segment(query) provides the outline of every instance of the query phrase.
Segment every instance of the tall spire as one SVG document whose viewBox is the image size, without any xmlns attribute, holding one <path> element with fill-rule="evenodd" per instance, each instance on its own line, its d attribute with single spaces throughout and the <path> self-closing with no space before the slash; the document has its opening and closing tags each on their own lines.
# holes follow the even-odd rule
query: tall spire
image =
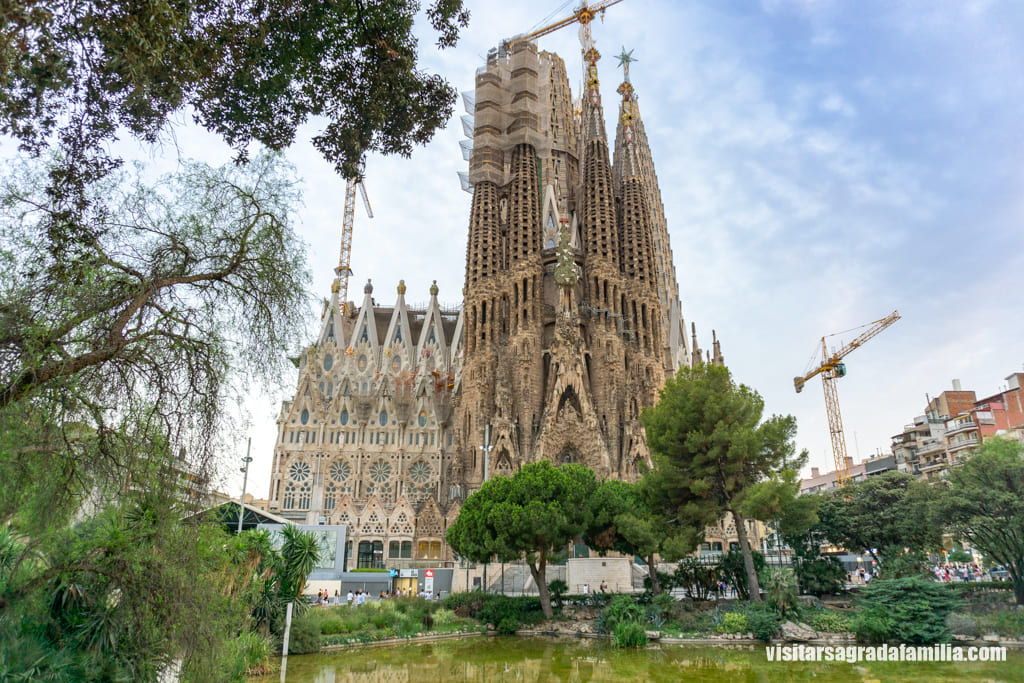
<svg viewBox="0 0 1024 683">
<path fill-rule="evenodd" d="M 585 144 L 592 139 L 606 139 L 603 109 L 601 99 L 597 63 L 601 56 L 590 40 L 591 46 L 584 51 L 585 84 L 584 88 L 581 130 L 583 140 Z"/>
<path fill-rule="evenodd" d="M 619 65 L 623 70 L 623 82 L 618 86 L 617 91 L 622 97 L 619 112 L 614 162 L 616 174 L 616 182 L 618 186 L 624 178 L 641 178 L 644 173 L 639 155 L 634 124 L 635 118 L 635 103 L 636 99 L 633 87 L 629 79 L 629 64 L 637 60 L 632 57 L 633 50 L 627 52 L 623 46 L 622 52 L 617 57 Z"/>
<path fill-rule="evenodd" d="M 620 266 L 625 274 L 644 283 L 653 289 L 656 285 L 651 209 L 646 185 L 642 179 L 643 171 L 633 127 L 633 115 L 634 91 L 628 79 L 629 63 L 636 61 L 624 47 L 618 58 L 619 64 L 624 70 L 624 80 L 616 91 L 622 95 L 616 139 L 615 162 L 616 190 L 622 203 L 621 220 Z M 661 328 L 666 327 L 662 319 Z"/>
<path fill-rule="evenodd" d="M 637 178 L 642 184 L 650 213 L 651 254 L 654 271 L 652 279 L 658 295 L 663 329 L 667 329 L 674 319 L 681 321 L 679 291 L 667 227 L 667 222 L 655 168 L 640 112 L 636 90 L 630 80 L 629 65 L 639 60 L 633 57 L 633 51 L 623 50 L 618 56 L 619 65 L 624 69 L 623 80 L 617 90 L 621 97 L 614 152 L 614 169 L 616 190 L 622 193 L 624 179 Z M 693 348 L 688 348 L 685 329 L 666 335 L 665 341 L 669 346 L 669 371 L 673 373 L 677 364 L 687 364 L 693 357 Z"/>
<path fill-rule="evenodd" d="M 592 270 L 601 263 L 614 270 L 618 270 L 619 237 L 617 233 L 615 217 L 614 191 L 599 86 L 597 61 L 601 58 L 587 30 L 586 38 L 583 42 L 586 73 L 586 82 L 583 103 L 581 128 L 582 146 L 582 200 L 580 204 L 581 224 L 585 249 L 588 256 L 588 267 Z"/>
</svg>

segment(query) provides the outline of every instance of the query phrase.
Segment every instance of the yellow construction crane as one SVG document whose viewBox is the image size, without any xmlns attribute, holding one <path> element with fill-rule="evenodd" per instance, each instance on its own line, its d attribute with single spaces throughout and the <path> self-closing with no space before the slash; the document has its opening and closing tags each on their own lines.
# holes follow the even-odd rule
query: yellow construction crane
<svg viewBox="0 0 1024 683">
<path fill-rule="evenodd" d="M 818 367 L 801 377 L 794 377 L 794 385 L 797 393 L 801 392 L 806 382 L 816 375 L 821 374 L 823 383 L 825 400 L 835 462 L 838 488 L 842 488 L 849 479 L 849 469 L 847 464 L 845 439 L 843 434 L 842 423 L 835 382 L 839 378 L 846 375 L 846 366 L 842 361 L 844 357 L 894 323 L 901 317 L 896 310 L 887 316 L 864 326 L 869 328 L 835 352 L 830 353 L 825 340 L 841 332 L 821 338 L 822 350 L 822 362 Z"/>
<path fill-rule="evenodd" d="M 554 32 L 564 27 L 578 22 L 585 27 L 589 34 L 589 24 L 594 19 L 598 12 L 602 13 L 608 8 L 623 1 L 621 0 L 603 0 L 592 5 L 585 1 L 569 16 L 549 25 L 526 34 L 519 35 L 502 41 L 501 46 L 505 49 L 515 40 L 531 40 Z"/>
<path fill-rule="evenodd" d="M 351 273 L 351 251 L 355 206 L 355 197 L 357 186 L 362 198 L 368 217 L 373 218 L 372 210 L 366 192 L 361 175 L 354 178 L 348 178 L 346 184 L 342 234 L 339 259 L 339 263 L 335 270 L 341 305 L 344 313 L 349 314 L 347 293 L 348 289 L 348 280 Z"/>
</svg>

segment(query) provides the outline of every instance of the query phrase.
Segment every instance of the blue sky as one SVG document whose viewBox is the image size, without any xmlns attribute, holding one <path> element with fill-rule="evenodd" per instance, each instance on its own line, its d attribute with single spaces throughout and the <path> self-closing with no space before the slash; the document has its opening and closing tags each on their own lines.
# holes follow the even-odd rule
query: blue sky
<svg viewBox="0 0 1024 683">
<path fill-rule="evenodd" d="M 639 61 L 630 68 L 662 187 L 686 320 L 696 322 L 702 346 L 708 347 L 715 328 L 733 375 L 765 396 L 767 413 L 795 414 L 799 422 L 798 445 L 811 453 L 811 465 L 831 470 L 831 453 L 820 382 L 795 395 L 791 379 L 819 357 L 821 335 L 856 327 L 899 309 L 903 319 L 848 357 L 848 376 L 838 383 L 849 453 L 862 457 L 889 448 L 890 437 L 923 411 L 926 397 L 950 388 L 953 377 L 983 396 L 999 390 L 1008 374 L 1024 368 L 1022 294 L 1024 194 L 1024 12 L 1017 2 L 844 2 L 785 0 L 750 2 L 624 0 L 593 25 L 607 115 L 614 116 L 619 73 L 612 58 L 624 45 Z M 366 183 L 376 218 L 357 213 L 353 247 L 354 291 L 371 276 L 378 301 L 391 304 L 398 279 L 407 280 L 409 302 L 425 301 L 434 278 L 446 302 L 460 302 L 470 197 L 459 189 L 461 127 L 457 119 L 410 159 L 370 157 Z M 439 54 L 424 32 L 422 67 L 441 73 L 460 90 L 468 90 L 487 50 L 502 38 L 529 30 L 558 8 L 559 2 L 523 0 L 514 3 L 468 0 L 473 17 L 457 48 Z M 337 258 L 344 184 L 306 143 L 298 143 L 288 155 L 306 181 L 301 221 L 318 294 L 327 295 Z M 249 490 L 266 496 L 277 402 L 294 387 L 270 399 L 254 401 L 254 461 Z M 174 132 L 184 154 L 221 164 L 229 153 L 209 137 L 183 125 Z M 539 41 L 565 58 L 575 93 L 581 70 L 576 30 L 569 27 Z"/>
</svg>

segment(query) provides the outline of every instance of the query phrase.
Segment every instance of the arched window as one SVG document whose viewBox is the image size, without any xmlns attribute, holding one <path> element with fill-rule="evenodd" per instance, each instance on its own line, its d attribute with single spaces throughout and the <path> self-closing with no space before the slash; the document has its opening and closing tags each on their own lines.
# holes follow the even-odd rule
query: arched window
<svg viewBox="0 0 1024 683">
<path fill-rule="evenodd" d="M 294 509 L 296 500 L 296 486 L 294 482 L 288 482 L 285 487 L 282 502 L 282 509 Z"/>
<path fill-rule="evenodd" d="M 311 486 L 309 482 L 305 482 L 299 486 L 298 493 L 297 509 L 304 510 L 309 509 L 311 504 Z"/>
</svg>

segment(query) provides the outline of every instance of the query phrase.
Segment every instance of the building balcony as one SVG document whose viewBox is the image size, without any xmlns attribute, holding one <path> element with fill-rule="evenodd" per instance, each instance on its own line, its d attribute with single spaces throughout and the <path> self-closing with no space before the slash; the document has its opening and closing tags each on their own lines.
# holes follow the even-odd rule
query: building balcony
<svg viewBox="0 0 1024 683">
<path fill-rule="evenodd" d="M 956 434 L 968 432 L 974 430 L 975 432 L 978 428 L 972 418 L 967 420 L 959 420 L 954 422 L 948 423 L 948 428 L 945 435 L 947 438 Z"/>
<path fill-rule="evenodd" d="M 958 439 L 954 441 L 952 440 L 948 443 L 947 450 L 951 455 L 966 448 L 976 447 L 980 442 L 980 441 L 977 435 L 969 435 L 964 438 Z"/>
<path fill-rule="evenodd" d="M 920 442 L 917 451 L 918 455 L 922 457 L 942 452 L 946 450 L 946 444 L 944 440 L 940 439 L 928 439 Z"/>
<path fill-rule="evenodd" d="M 919 473 L 925 474 L 947 468 L 947 464 L 945 460 L 939 460 L 921 462 L 919 465 Z"/>
</svg>

